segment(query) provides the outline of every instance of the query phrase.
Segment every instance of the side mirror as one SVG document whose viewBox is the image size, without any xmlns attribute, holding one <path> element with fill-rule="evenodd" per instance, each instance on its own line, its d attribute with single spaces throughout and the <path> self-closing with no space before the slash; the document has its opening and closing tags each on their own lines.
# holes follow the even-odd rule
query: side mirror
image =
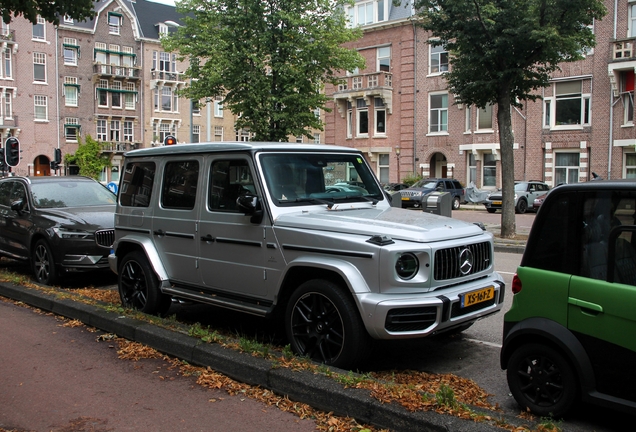
<svg viewBox="0 0 636 432">
<path fill-rule="evenodd" d="M 236 202 L 240 210 L 244 212 L 245 215 L 251 215 L 250 223 L 258 224 L 262 221 L 264 213 L 262 207 L 259 197 L 251 194 L 246 194 L 238 197 Z"/>
<path fill-rule="evenodd" d="M 21 214 L 23 210 L 25 205 L 24 200 L 20 199 L 19 200 L 13 201 L 11 204 L 11 209 L 15 211 L 19 214 Z"/>
</svg>

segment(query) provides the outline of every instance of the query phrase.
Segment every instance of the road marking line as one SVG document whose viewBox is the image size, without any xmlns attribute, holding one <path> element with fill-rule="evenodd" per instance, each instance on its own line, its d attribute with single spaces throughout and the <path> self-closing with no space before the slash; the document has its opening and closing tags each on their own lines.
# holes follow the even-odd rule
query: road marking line
<svg viewBox="0 0 636 432">
<path fill-rule="evenodd" d="M 476 343 L 482 344 L 493 347 L 498 348 L 502 348 L 502 345 L 500 344 L 484 341 L 479 340 L 470 338 L 465 338 L 465 340 Z"/>
</svg>

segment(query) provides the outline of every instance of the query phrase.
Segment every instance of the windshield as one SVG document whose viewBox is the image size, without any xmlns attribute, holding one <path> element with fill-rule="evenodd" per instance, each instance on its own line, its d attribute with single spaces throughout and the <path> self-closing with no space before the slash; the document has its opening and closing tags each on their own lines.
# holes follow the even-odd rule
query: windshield
<svg viewBox="0 0 636 432">
<path fill-rule="evenodd" d="M 514 190 L 519 192 L 523 192 L 526 191 L 527 187 L 527 184 L 525 183 L 517 183 L 519 184 L 515 184 Z"/>
<path fill-rule="evenodd" d="M 95 182 L 81 181 L 64 181 L 62 182 L 52 182 L 36 183 L 32 184 L 31 189 L 34 205 L 39 208 L 86 207 L 108 205 L 116 205 L 116 195 L 111 192 L 100 184 Z"/>
<path fill-rule="evenodd" d="M 317 204 L 322 204 L 326 202 L 379 201 L 384 199 L 383 193 L 374 176 L 361 156 L 356 154 L 302 153 L 268 153 L 260 155 L 260 159 L 269 192 L 277 206 Z"/>
<path fill-rule="evenodd" d="M 437 186 L 437 181 L 433 181 L 425 179 L 419 181 L 412 186 L 412 188 L 433 189 Z"/>
</svg>

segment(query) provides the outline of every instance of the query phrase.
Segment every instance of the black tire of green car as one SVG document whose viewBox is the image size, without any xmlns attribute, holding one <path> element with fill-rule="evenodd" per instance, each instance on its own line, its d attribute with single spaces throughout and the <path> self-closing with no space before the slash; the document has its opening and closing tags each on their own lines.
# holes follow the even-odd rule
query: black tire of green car
<svg viewBox="0 0 636 432">
<path fill-rule="evenodd" d="M 559 418 L 566 414 L 576 401 L 578 393 L 578 386 L 575 373 L 571 365 L 561 353 L 551 347 L 538 343 L 531 343 L 519 347 L 512 354 L 507 366 L 507 378 L 510 390 L 516 401 L 524 410 L 528 409 L 537 416 Z"/>
<path fill-rule="evenodd" d="M 526 200 L 524 199 L 519 199 L 517 205 L 516 209 L 517 213 L 522 214 L 523 214 L 526 212 L 528 205 Z"/>
<path fill-rule="evenodd" d="M 315 279 L 301 284 L 292 294 L 286 308 L 285 319 L 285 326 L 288 339 L 293 351 L 300 356 L 306 356 L 317 362 L 346 369 L 364 359 L 368 353 L 371 346 L 371 339 L 366 330 L 359 315 L 357 308 L 349 296 L 341 287 L 327 280 Z"/>
<path fill-rule="evenodd" d="M 52 285 L 58 281 L 58 272 L 55 263 L 54 257 L 50 248 L 46 240 L 40 239 L 35 244 L 35 246 L 32 252 L 32 258 L 31 262 L 34 275 L 38 283 L 46 285 Z"/>
<path fill-rule="evenodd" d="M 171 301 L 171 297 L 161 293 L 159 286 L 159 281 L 151 267 L 144 253 L 140 251 L 133 251 L 124 256 L 119 267 L 118 276 L 118 287 L 122 305 L 148 314 L 164 316 L 170 307 Z"/>
</svg>

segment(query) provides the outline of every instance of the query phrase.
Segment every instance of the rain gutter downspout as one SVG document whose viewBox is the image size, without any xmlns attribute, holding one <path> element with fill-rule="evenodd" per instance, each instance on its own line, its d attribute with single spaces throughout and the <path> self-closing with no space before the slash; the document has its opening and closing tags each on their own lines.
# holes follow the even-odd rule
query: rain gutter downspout
<svg viewBox="0 0 636 432">
<path fill-rule="evenodd" d="M 414 113 L 413 122 L 413 173 L 417 173 L 417 84 L 418 68 L 417 61 L 418 57 L 417 48 L 417 35 L 416 24 L 414 20 L 411 20 L 412 24 L 414 41 L 414 91 L 413 95 L 414 99 L 414 105 L 413 109 Z"/>
<path fill-rule="evenodd" d="M 607 180 L 611 179 L 612 164 L 613 150 L 613 128 L 614 100 L 614 94 L 613 90 L 610 85 L 610 101 L 609 132 L 608 155 L 608 165 Z M 617 30 L 617 6 L 618 0 L 614 0 L 614 12 L 613 35 L 613 39 L 616 40 Z"/>
<path fill-rule="evenodd" d="M 60 114 L 60 110 L 59 83 L 60 79 L 56 79 L 56 95 L 58 95 L 56 98 L 56 103 L 57 115 L 58 119 L 56 123 L 57 123 L 57 148 L 60 148 L 60 117 L 59 119 Z M 59 77 L 59 45 L 57 42 L 59 37 L 58 32 L 59 30 L 57 26 L 55 28 L 55 53 L 56 51 L 55 59 L 56 59 L 55 63 L 56 77 Z"/>
</svg>

